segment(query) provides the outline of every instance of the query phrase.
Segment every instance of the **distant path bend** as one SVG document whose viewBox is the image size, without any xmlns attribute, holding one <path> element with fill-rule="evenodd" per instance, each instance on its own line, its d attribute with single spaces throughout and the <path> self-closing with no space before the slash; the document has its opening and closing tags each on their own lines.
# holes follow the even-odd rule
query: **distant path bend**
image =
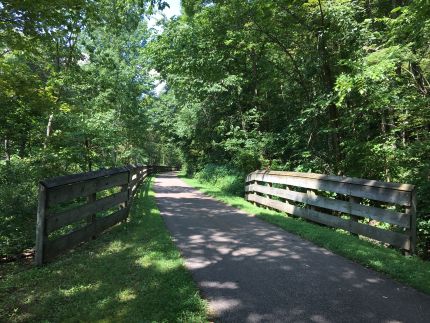
<svg viewBox="0 0 430 323">
<path fill-rule="evenodd" d="M 396 282 L 283 230 L 215 200 L 203 194 L 186 184 L 173 173 L 167 173 L 156 177 L 155 188 L 158 205 L 167 227 L 186 260 L 186 264 L 203 294 L 208 300 L 216 322 L 426 322 L 430 322 L 430 297 Z"/>
</svg>

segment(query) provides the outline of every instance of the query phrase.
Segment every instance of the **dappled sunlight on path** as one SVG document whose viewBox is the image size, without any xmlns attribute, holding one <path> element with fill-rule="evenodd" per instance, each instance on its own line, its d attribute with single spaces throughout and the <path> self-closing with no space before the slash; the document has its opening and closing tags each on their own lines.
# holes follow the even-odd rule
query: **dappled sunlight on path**
<svg viewBox="0 0 430 323">
<path fill-rule="evenodd" d="M 365 321 L 386 322 L 426 322 L 430 316 L 430 297 L 395 282 L 285 231 L 213 199 L 192 188 L 176 177 L 174 173 L 158 176 L 154 188 L 157 194 L 157 203 L 167 226 L 186 260 L 187 267 L 190 269 L 204 296 L 209 300 L 211 309 L 219 321 L 228 322 L 281 322 L 292 321 L 329 322 L 361 322 Z"/>
</svg>

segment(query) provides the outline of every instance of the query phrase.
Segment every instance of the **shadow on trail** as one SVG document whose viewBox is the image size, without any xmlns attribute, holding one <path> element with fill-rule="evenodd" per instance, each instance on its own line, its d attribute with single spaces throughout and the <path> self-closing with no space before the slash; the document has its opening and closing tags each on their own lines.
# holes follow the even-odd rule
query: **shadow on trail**
<svg viewBox="0 0 430 323">
<path fill-rule="evenodd" d="M 158 176 L 155 187 L 159 208 L 167 226 L 186 259 L 187 265 L 205 296 L 209 299 L 211 307 L 217 314 L 220 321 L 231 322 L 292 322 L 301 321 L 324 322 L 367 321 L 384 322 L 388 321 L 425 322 L 430 315 L 430 298 L 410 288 L 403 286 L 357 264 L 351 262 L 311 243 L 204 195 L 183 183 L 172 174 Z"/>
</svg>

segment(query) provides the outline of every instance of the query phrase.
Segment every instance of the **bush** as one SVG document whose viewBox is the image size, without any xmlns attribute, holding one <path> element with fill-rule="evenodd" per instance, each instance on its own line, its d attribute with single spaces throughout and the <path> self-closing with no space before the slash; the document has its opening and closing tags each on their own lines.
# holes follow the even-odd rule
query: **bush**
<svg viewBox="0 0 430 323">
<path fill-rule="evenodd" d="M 27 159 L 13 158 L 9 164 L 4 163 L 0 164 L 0 255 L 7 255 L 20 253 L 23 249 L 34 247 L 37 204 L 37 189 L 38 173 Z"/>
<path fill-rule="evenodd" d="M 203 169 L 199 171 L 195 174 L 195 178 L 202 182 L 210 183 L 223 191 L 233 195 L 242 196 L 244 195 L 245 180 L 246 174 L 228 166 L 223 165 L 206 164 Z"/>
</svg>

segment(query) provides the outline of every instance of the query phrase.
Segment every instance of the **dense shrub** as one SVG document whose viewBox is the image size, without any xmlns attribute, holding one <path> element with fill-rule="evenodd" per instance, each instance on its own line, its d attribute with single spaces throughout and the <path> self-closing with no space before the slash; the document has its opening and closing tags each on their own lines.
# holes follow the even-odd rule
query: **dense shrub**
<svg viewBox="0 0 430 323">
<path fill-rule="evenodd" d="M 27 159 L 13 158 L 9 164 L 0 164 L 0 255 L 5 255 L 17 253 L 34 245 L 37 204 L 37 186 L 38 174 L 35 168 L 34 168 Z"/>
<path fill-rule="evenodd" d="M 207 164 L 204 168 L 197 172 L 194 177 L 200 181 L 210 183 L 223 191 L 234 195 L 243 196 L 244 192 L 244 186 L 246 174 L 228 166 L 223 165 Z"/>
</svg>

